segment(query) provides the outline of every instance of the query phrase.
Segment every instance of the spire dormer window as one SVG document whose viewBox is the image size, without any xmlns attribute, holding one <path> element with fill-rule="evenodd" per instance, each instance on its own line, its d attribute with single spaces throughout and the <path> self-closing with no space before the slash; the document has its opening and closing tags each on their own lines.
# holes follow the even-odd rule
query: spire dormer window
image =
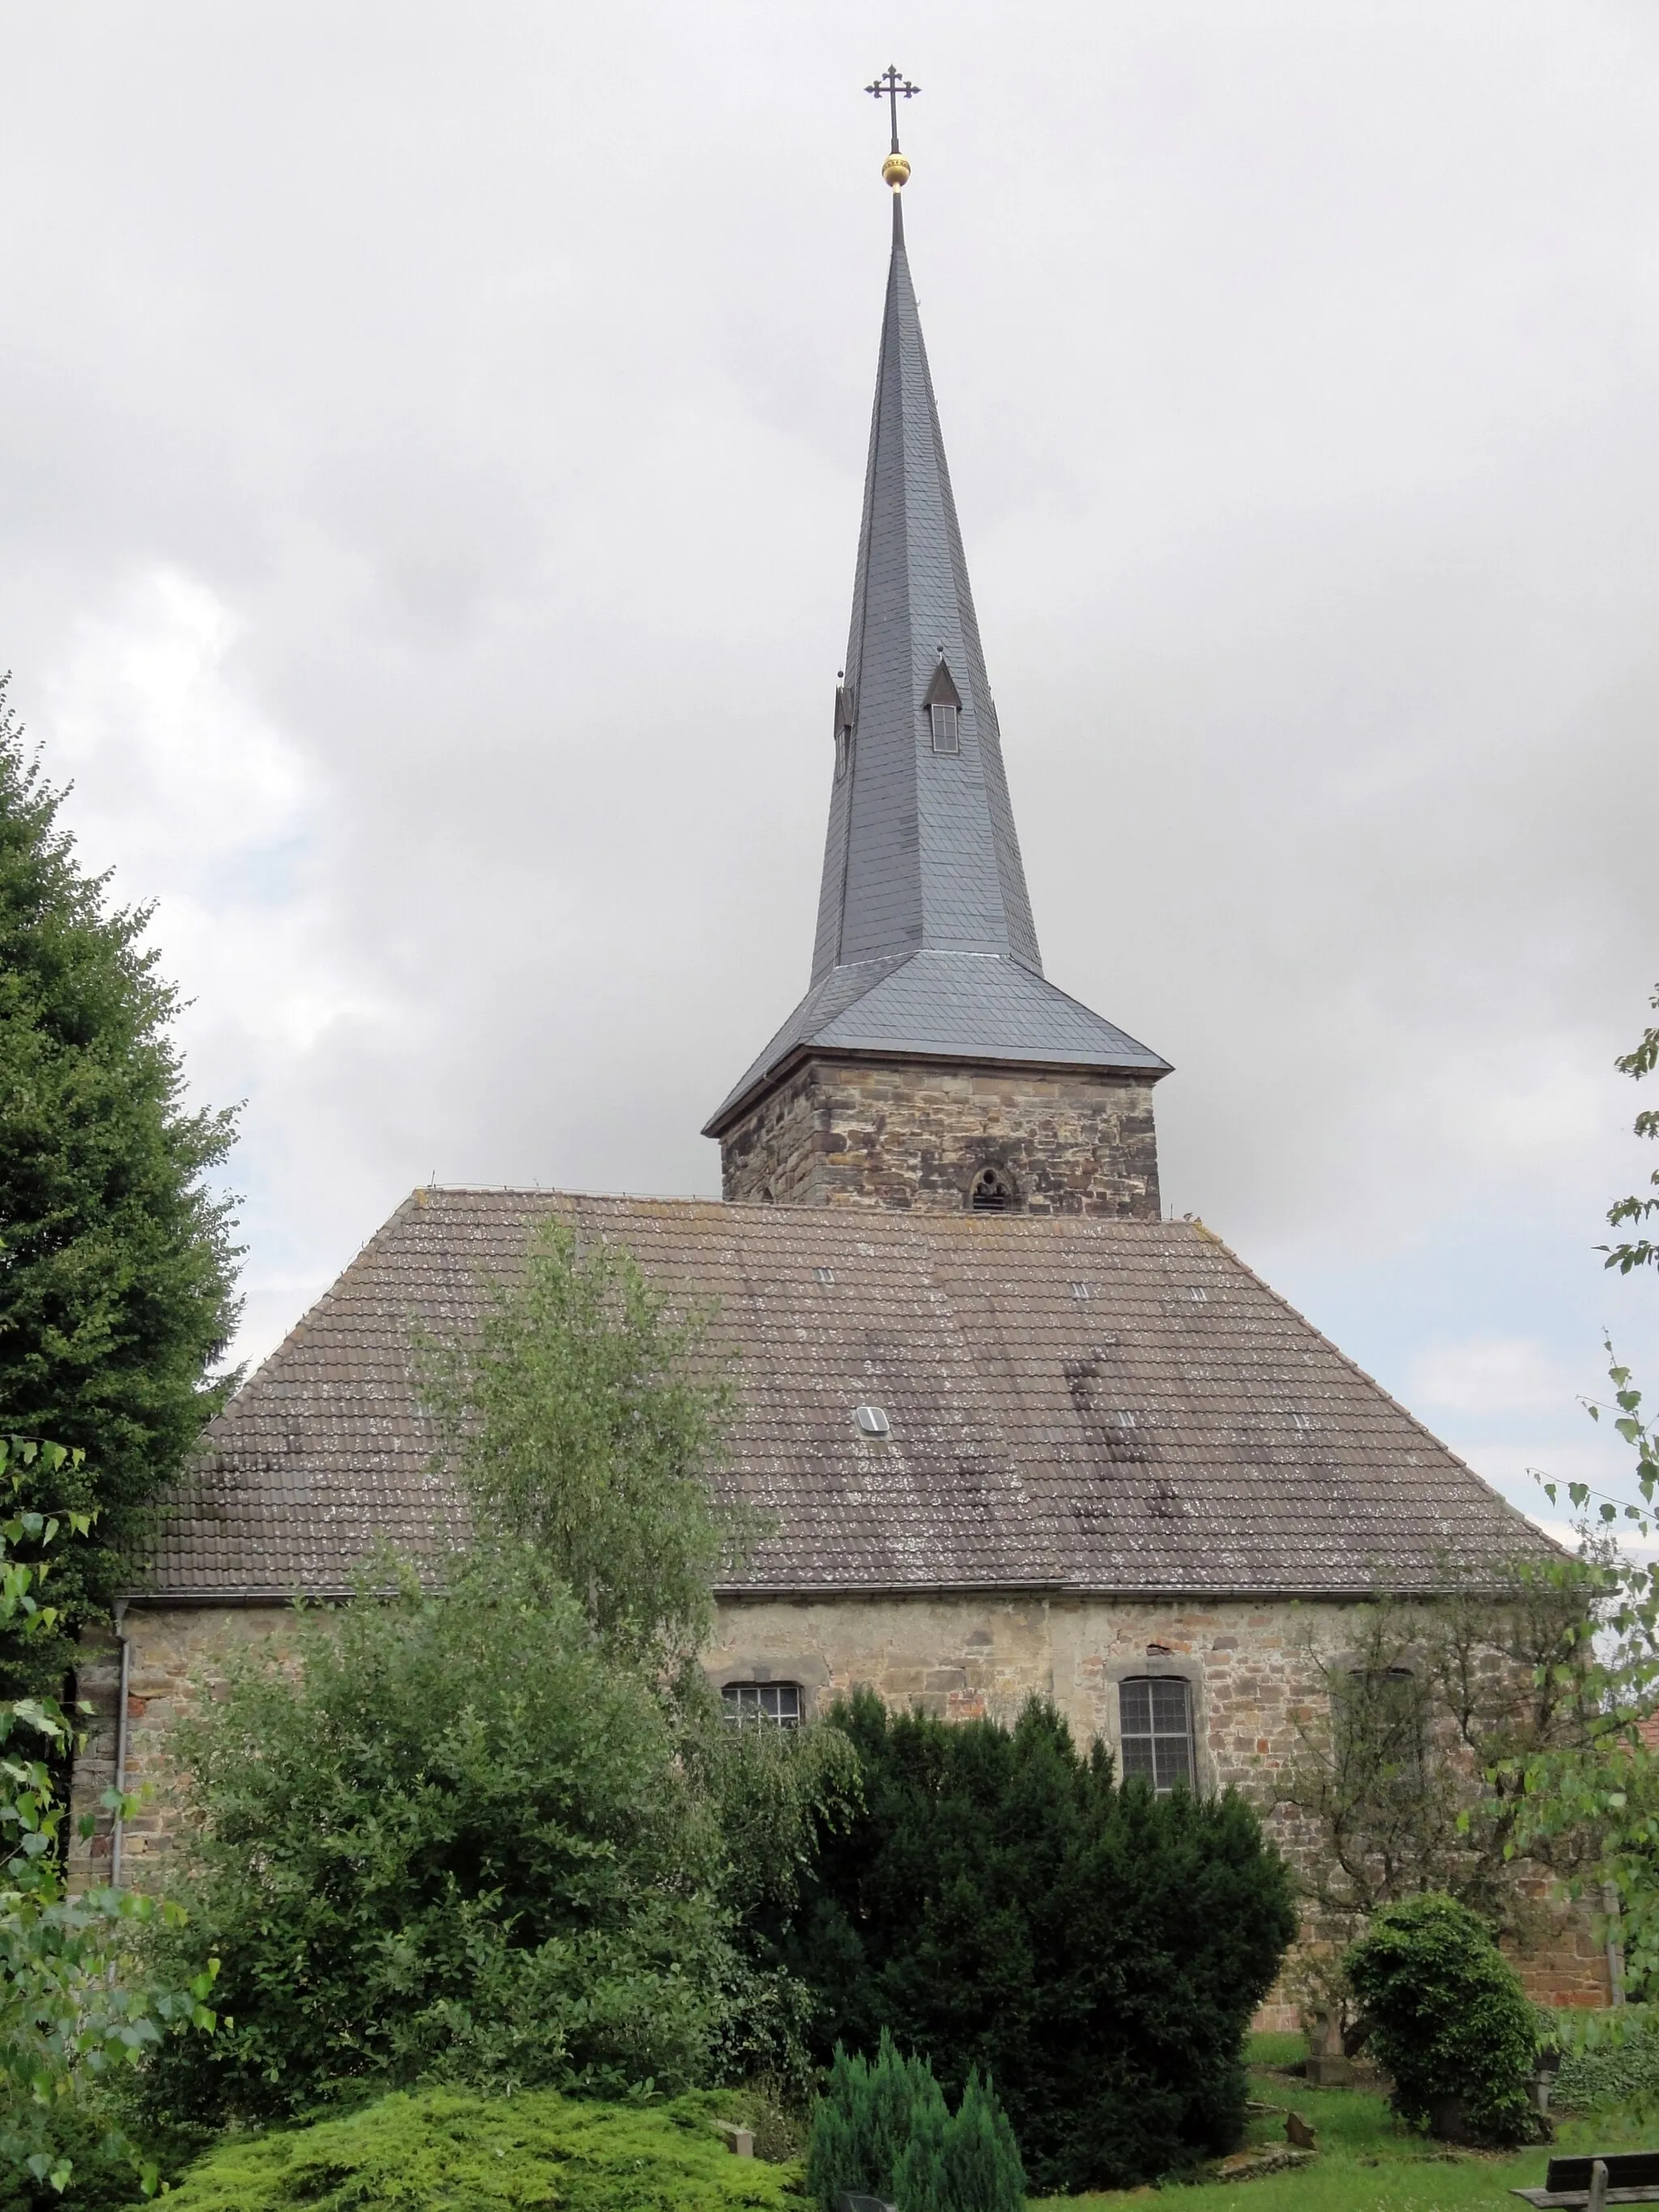
<svg viewBox="0 0 1659 2212">
<path fill-rule="evenodd" d="M 960 726 L 961 698 L 940 647 L 938 662 L 923 702 L 927 715 L 933 750 L 937 754 L 955 755 L 960 753 Z"/>
<path fill-rule="evenodd" d="M 836 779 L 838 782 L 844 777 L 850 764 L 856 713 L 856 703 L 854 688 L 845 681 L 844 674 L 838 674 L 835 722 L 836 760 Z"/>
</svg>

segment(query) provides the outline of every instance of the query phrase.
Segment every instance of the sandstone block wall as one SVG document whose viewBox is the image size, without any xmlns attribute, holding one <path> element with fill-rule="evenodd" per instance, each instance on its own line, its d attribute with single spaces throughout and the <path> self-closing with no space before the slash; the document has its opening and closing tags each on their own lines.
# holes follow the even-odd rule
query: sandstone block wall
<svg viewBox="0 0 1659 2212">
<path fill-rule="evenodd" d="M 814 1058 L 765 1097 L 722 1139 L 723 1188 L 726 1200 L 961 1211 L 978 1170 L 994 1165 L 1011 1176 L 1024 1211 L 1157 1220 L 1160 1206 L 1152 1088 L 1145 1082 L 1101 1075 L 979 1069 L 957 1063 L 885 1063 Z"/>
<path fill-rule="evenodd" d="M 1080 1741 L 1120 1746 L 1118 1685 L 1127 1676 L 1175 1675 L 1188 1683 L 1200 1787 L 1238 1786 L 1259 1806 L 1280 1846 L 1295 1859 L 1311 1840 L 1277 1797 L 1277 1784 L 1302 1753 L 1301 1729 L 1316 1717 L 1321 1692 L 1309 1667 L 1308 1645 L 1340 1653 L 1352 1637 L 1352 1608 L 1336 1604 L 1142 1601 L 988 1595 L 723 1602 L 705 1662 L 714 1681 L 794 1681 L 810 1712 L 866 1684 L 898 1710 L 915 1705 L 950 1720 L 988 1716 L 1010 1723 L 1033 1692 L 1053 1698 Z M 123 1838 L 123 1882 L 142 1887 L 153 1880 L 180 1832 L 171 1735 L 177 1720 L 212 1692 L 229 1654 L 260 1642 L 290 1648 L 299 1625 L 288 1608 L 134 1608 L 125 1617 L 131 1647 L 126 1764 L 128 1788 L 154 1792 Z M 1553 2004 L 1603 2004 L 1610 1996 L 1607 1954 L 1583 1911 L 1550 1904 L 1540 1887 L 1547 1936 L 1519 1962 L 1534 1996 Z M 113 1646 L 88 1650 L 80 1691 L 95 1708 L 89 1741 L 76 1771 L 76 1812 L 93 1811 L 113 1776 L 118 1672 Z M 74 1845 L 79 1880 L 106 1881 L 112 1840 L 106 1815 L 90 1842 Z M 1262 2027 L 1295 2027 L 1296 2008 L 1281 1996 L 1260 2017 Z"/>
<path fill-rule="evenodd" d="M 175 1791 L 174 1723 L 205 1698 L 211 1698 L 232 1655 L 252 1646 L 289 1647 L 298 1617 L 287 1607 L 130 1608 L 125 1624 L 130 1646 L 125 1767 L 126 1789 L 147 1800 L 138 1813 L 125 1825 L 122 1843 L 122 1887 L 147 1887 L 178 1839 L 181 1817 Z M 119 1678 L 118 1645 L 101 1639 L 89 1650 L 77 1674 L 79 1695 L 93 1707 L 85 1748 L 76 1758 L 74 1790 L 76 1819 L 90 1813 L 97 1821 L 93 1837 L 70 1844 L 71 1875 L 82 1885 L 108 1881 L 112 1848 L 112 1822 L 99 1801 L 115 1782 Z"/>
<path fill-rule="evenodd" d="M 1188 1683 L 1200 1787 L 1237 1786 L 1262 1810 L 1269 1832 L 1294 1863 L 1315 1840 L 1294 1809 L 1278 1802 L 1278 1784 L 1303 1753 L 1303 1729 L 1316 1719 L 1324 1694 L 1309 1665 L 1309 1647 L 1340 1653 L 1352 1640 L 1352 1608 L 1338 1604 L 1138 1602 L 1065 1598 L 896 1599 L 748 1602 L 724 1605 L 706 1663 L 715 1682 L 763 1680 L 798 1681 L 813 1710 L 866 1683 L 896 1709 L 916 1705 L 951 1720 L 987 1715 L 1010 1723 L 1032 1692 L 1052 1698 L 1082 1744 L 1099 1740 L 1120 1752 L 1119 1684 L 1128 1676 L 1174 1675 Z M 1554 2005 L 1605 2005 L 1611 1996 L 1607 1950 L 1583 1909 L 1551 1901 L 1547 1883 L 1534 1887 L 1542 1935 L 1516 1962 L 1535 2000 Z M 1282 1990 L 1257 2017 L 1262 2029 L 1297 2027 L 1298 2008 Z"/>
</svg>

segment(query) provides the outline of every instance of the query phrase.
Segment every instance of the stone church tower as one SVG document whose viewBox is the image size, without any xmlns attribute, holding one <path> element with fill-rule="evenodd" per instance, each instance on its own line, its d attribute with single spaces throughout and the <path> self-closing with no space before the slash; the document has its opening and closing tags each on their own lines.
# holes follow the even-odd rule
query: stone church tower
<svg viewBox="0 0 1659 2212">
<path fill-rule="evenodd" d="M 1160 1209 L 1152 1091 L 1169 1063 L 1054 986 L 1043 975 L 906 249 L 899 191 L 908 165 L 892 160 L 893 230 L 846 669 L 836 695 L 833 784 L 816 942 L 808 993 L 705 1127 L 721 1144 L 725 1199 L 793 1205 L 1068 1213 L 1156 1221 Z"/>
</svg>

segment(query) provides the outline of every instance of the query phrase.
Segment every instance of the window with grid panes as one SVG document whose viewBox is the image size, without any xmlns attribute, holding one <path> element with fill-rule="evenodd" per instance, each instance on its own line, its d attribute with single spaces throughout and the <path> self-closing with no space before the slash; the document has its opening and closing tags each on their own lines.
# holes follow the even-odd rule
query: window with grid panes
<svg viewBox="0 0 1659 2212">
<path fill-rule="evenodd" d="M 735 1683 L 725 1685 L 720 1694 L 725 1721 L 735 1725 L 773 1725 L 789 1728 L 799 1726 L 802 1718 L 800 1686 L 796 1683 Z"/>
<path fill-rule="evenodd" d="M 1189 1690 L 1186 1682 L 1171 1677 L 1128 1679 L 1119 1685 L 1121 1777 L 1139 1775 L 1150 1780 L 1156 1793 L 1164 1794 L 1179 1784 L 1194 1787 L 1194 1759 Z"/>
</svg>

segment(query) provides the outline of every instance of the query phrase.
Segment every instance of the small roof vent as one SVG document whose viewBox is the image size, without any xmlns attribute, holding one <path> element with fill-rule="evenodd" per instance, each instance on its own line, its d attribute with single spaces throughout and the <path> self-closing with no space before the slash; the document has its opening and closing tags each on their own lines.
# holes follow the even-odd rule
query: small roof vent
<svg viewBox="0 0 1659 2212">
<path fill-rule="evenodd" d="M 819 1266 L 815 1268 L 816 1279 L 820 1285 L 827 1286 L 834 1285 L 836 1279 L 833 1268 L 827 1266 Z"/>
<path fill-rule="evenodd" d="M 854 1407 L 854 1419 L 857 1427 L 861 1433 L 871 1437 L 884 1436 L 890 1433 L 890 1425 L 887 1413 L 882 1407 L 868 1405 L 861 1405 Z"/>
</svg>

